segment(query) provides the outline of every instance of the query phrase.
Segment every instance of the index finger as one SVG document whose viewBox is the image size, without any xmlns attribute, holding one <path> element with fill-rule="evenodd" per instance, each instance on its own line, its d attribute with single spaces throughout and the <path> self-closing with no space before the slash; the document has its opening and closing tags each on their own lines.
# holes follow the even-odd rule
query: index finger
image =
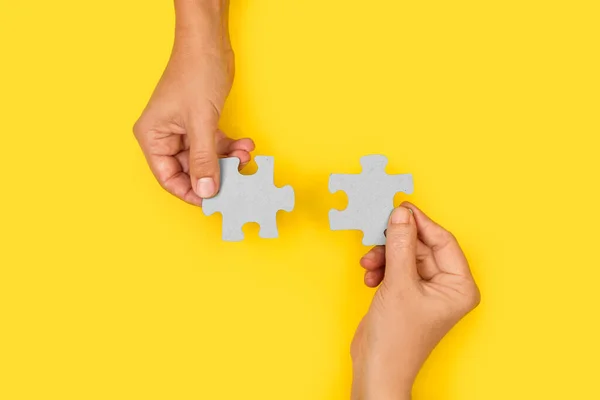
<svg viewBox="0 0 600 400">
<path fill-rule="evenodd" d="M 148 158 L 149 165 L 159 184 L 166 190 L 173 195 L 190 204 L 198 206 L 202 206 L 202 199 L 196 195 L 192 188 L 189 175 L 180 161 L 177 156 L 155 155 L 150 155 Z M 186 151 L 178 154 L 178 156 L 187 155 Z"/>
</svg>

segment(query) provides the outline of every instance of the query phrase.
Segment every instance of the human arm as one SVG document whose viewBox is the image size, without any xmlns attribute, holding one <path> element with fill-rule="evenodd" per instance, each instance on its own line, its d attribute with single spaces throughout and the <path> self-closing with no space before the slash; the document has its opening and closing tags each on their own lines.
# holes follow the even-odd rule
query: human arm
<svg viewBox="0 0 600 400">
<path fill-rule="evenodd" d="M 233 140 L 218 129 L 219 120 L 234 79 L 234 55 L 230 41 L 228 27 L 228 0 L 175 0 L 175 12 L 176 18 L 174 43 L 168 64 L 147 105 L 134 127 L 134 133 L 154 175 L 164 189 L 183 200 L 194 205 L 201 205 L 201 199 L 212 197 L 217 193 L 220 180 L 218 158 L 222 156 L 238 157 L 242 166 L 248 163 L 255 143 L 250 139 Z"/>
<path fill-rule="evenodd" d="M 377 246 L 364 256 L 360 263 L 365 269 L 365 283 L 371 287 L 379 286 L 368 311 L 358 327 L 352 344 L 353 372 L 352 400 L 406 400 L 411 398 L 412 385 L 422 365 L 436 345 L 457 322 L 480 303 L 480 294 L 472 276 L 468 263 L 455 237 L 428 217 L 414 205 L 406 203 L 392 212 L 386 235 L 386 246 Z"/>
</svg>

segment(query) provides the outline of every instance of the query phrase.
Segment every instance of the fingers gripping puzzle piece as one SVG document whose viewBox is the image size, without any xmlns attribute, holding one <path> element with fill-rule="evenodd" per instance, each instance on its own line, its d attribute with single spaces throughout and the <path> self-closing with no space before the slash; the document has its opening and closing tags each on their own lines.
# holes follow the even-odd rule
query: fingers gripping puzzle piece
<svg viewBox="0 0 600 400">
<path fill-rule="evenodd" d="M 221 189 L 215 197 L 203 200 L 202 209 L 206 217 L 220 211 L 223 218 L 222 229 L 222 238 L 226 241 L 240 241 L 244 239 L 242 228 L 246 222 L 257 222 L 260 226 L 259 237 L 264 238 L 278 238 L 278 232 L 276 218 L 276 214 L 278 210 L 293 211 L 295 199 L 293 188 L 289 185 L 282 188 L 276 187 L 273 182 L 274 170 L 274 157 L 258 156 L 255 159 L 259 170 L 253 175 L 243 175 L 239 173 L 239 159 L 234 157 L 220 159 L 221 180 Z"/>
<path fill-rule="evenodd" d="M 348 199 L 348 207 L 342 211 L 333 209 L 329 211 L 330 230 L 361 230 L 363 234 L 362 244 L 367 245 L 378 245 L 385 244 L 385 231 L 389 217 L 394 208 L 393 199 L 396 193 L 401 192 L 408 194 L 413 194 L 413 180 L 411 174 L 389 175 L 384 171 L 388 162 L 386 157 L 382 155 L 369 155 L 361 158 L 362 173 L 358 174 L 331 174 L 329 182 L 329 192 L 334 193 L 341 190 L 347 193 Z"/>
</svg>

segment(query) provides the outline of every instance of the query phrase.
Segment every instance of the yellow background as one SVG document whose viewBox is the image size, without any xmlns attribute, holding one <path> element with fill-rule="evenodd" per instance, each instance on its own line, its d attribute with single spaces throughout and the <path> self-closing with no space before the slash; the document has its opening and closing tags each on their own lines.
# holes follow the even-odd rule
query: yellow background
<svg viewBox="0 0 600 400">
<path fill-rule="evenodd" d="M 220 216 L 209 217 L 165 193 L 153 178 L 130 131 L 168 60 L 173 36 L 173 14 L 170 0 L 22 1 L 0 0 L 0 399 L 348 399 L 351 378 L 348 347 L 355 328 L 374 292 L 362 285 L 360 232 L 330 232 L 327 209 L 345 207 L 345 194 L 328 194 L 328 173 L 358 173 L 360 155 L 383 152 L 390 158 L 389 173 L 413 172 L 417 191 L 409 198 L 457 235 L 468 255 L 483 296 L 482 304 L 446 337 L 428 361 L 416 383 L 414 399 L 600 399 L 597 375 L 600 355 L 598 229 L 599 222 L 599 10 L 597 1 L 459 1 L 231 0 L 232 39 L 237 55 L 237 77 L 221 126 L 234 137 L 252 136 L 258 144 L 256 154 L 275 155 L 276 185 L 292 184 L 296 192 L 296 210 L 278 215 L 280 239 L 259 240 L 256 225 L 245 226 L 246 241 L 226 244 L 220 240 Z"/>
</svg>

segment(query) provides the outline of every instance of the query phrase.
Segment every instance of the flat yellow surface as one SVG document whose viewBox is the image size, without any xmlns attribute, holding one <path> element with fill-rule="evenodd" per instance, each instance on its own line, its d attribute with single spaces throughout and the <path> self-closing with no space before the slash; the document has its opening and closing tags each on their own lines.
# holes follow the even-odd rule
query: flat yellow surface
<svg viewBox="0 0 600 400">
<path fill-rule="evenodd" d="M 414 173 L 416 192 L 409 198 L 456 234 L 465 248 L 483 295 L 482 305 L 448 335 L 428 361 L 415 386 L 415 399 L 600 399 L 597 375 L 600 358 L 598 228 L 600 153 L 599 7 L 597 1 L 463 1 L 231 0 L 232 39 L 237 55 L 237 77 L 221 126 L 234 137 L 253 136 L 258 154 L 275 156 L 277 185 L 291 184 L 296 190 L 296 210 L 278 215 L 280 239 L 259 240 L 257 225 L 245 226 L 246 241 L 226 244 L 220 240 L 220 216 L 209 217 L 164 192 L 153 178 L 130 131 L 168 60 L 173 36 L 173 14 L 170 0 L 22 1 L 0 0 L 0 399 L 222 399 L 333 400 L 349 398 L 350 376 L 349 342 L 374 292 L 362 286 L 360 232 L 330 232 L 327 209 L 345 207 L 345 194 L 328 194 L 328 174 L 360 172 L 359 157 L 374 152 L 388 155 L 390 173 Z"/>
</svg>

